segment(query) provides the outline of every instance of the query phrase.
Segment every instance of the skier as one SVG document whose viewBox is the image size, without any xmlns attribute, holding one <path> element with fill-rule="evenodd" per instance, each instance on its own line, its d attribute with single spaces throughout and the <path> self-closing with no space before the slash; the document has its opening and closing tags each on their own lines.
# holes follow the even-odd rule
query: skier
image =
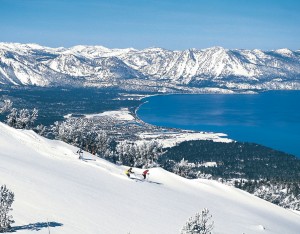
<svg viewBox="0 0 300 234">
<path fill-rule="evenodd" d="M 83 153 L 82 149 L 80 147 L 77 152 L 78 156 L 79 154 L 79 159 L 82 159 Z"/>
<path fill-rule="evenodd" d="M 142 174 L 144 179 L 146 179 L 146 175 L 149 175 L 148 171 L 149 172 L 148 168 L 147 170 L 145 170 Z"/>
<path fill-rule="evenodd" d="M 134 173 L 132 170 L 131 166 L 129 169 L 125 171 L 125 173 L 128 177 L 129 178 L 130 178 L 130 174 Z"/>
</svg>

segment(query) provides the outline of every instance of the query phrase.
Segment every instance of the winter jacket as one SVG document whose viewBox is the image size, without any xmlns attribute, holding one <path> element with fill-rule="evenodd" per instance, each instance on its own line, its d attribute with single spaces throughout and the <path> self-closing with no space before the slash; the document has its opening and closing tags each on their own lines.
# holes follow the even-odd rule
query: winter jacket
<svg viewBox="0 0 300 234">
<path fill-rule="evenodd" d="M 146 170 L 141 174 L 145 175 L 150 171 L 148 170 Z"/>
</svg>

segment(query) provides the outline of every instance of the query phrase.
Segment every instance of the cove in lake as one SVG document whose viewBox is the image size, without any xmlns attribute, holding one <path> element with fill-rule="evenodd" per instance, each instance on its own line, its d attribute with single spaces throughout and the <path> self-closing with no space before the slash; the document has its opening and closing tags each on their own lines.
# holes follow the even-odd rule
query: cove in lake
<svg viewBox="0 0 300 234">
<path fill-rule="evenodd" d="M 160 126 L 202 131 L 226 133 L 229 138 L 239 141 L 249 142 L 253 142 L 267 146 L 277 150 L 283 151 L 300 157 L 300 91 L 270 91 L 253 95 L 249 94 L 237 94 L 233 95 L 223 94 L 175 95 L 168 95 L 154 96 L 146 98 L 144 103 L 137 111 L 139 118 L 148 123 Z"/>
</svg>

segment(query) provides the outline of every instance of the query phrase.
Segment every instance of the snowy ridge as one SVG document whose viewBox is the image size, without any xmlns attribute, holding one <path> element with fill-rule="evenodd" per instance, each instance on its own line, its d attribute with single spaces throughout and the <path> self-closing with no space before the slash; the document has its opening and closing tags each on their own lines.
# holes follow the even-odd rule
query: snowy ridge
<svg viewBox="0 0 300 234">
<path fill-rule="evenodd" d="M 205 180 L 188 180 L 166 171 L 160 168 L 150 169 L 149 182 L 130 180 L 124 174 L 125 167 L 115 165 L 84 152 L 85 161 L 79 159 L 75 153 L 77 149 L 62 142 L 45 139 L 31 131 L 13 129 L 0 122 L 0 184 L 4 184 L 15 193 L 15 200 L 12 214 L 15 220 L 16 233 L 30 233 L 30 224 L 38 226 L 37 233 L 48 233 L 48 229 L 40 224 L 49 221 L 51 225 L 51 233 L 78 234 L 87 233 L 92 234 L 101 233 L 110 234 L 121 233 L 152 234 L 177 234 L 188 218 L 205 207 L 209 209 L 215 224 L 214 233 L 222 234 L 229 233 L 235 234 L 245 233 L 249 234 L 266 233 L 283 234 L 281 233 L 298 234 L 300 229 L 300 216 L 292 212 L 267 202 L 235 188 L 224 185 L 215 181 Z M 141 170 L 134 169 L 138 178 Z"/>
<path fill-rule="evenodd" d="M 70 85 L 75 86 L 94 86 L 101 87 L 112 86 L 129 88 L 133 85 L 135 89 L 152 89 L 159 90 L 163 87 L 172 90 L 184 87 L 213 87 L 235 89 L 300 89 L 300 52 L 287 49 L 280 49 L 272 51 L 252 50 L 231 50 L 220 47 L 214 47 L 200 50 L 196 49 L 190 49 L 182 51 L 173 51 L 160 48 L 150 48 L 142 50 L 137 50 L 132 48 L 120 49 L 111 49 L 100 46 L 86 46 L 80 45 L 69 48 L 55 48 L 45 47 L 35 44 L 0 43 L 0 84 L 15 85 L 60 86 Z"/>
</svg>

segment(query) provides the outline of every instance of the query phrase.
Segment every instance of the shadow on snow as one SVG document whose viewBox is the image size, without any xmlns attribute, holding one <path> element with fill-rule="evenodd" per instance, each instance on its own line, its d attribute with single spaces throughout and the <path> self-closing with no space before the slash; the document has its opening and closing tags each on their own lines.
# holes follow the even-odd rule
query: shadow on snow
<svg viewBox="0 0 300 234">
<path fill-rule="evenodd" d="M 59 227 L 64 225 L 62 223 L 54 222 L 36 222 L 38 223 L 33 223 L 26 225 L 12 227 L 9 232 L 15 232 L 21 230 L 23 230 L 38 231 L 44 228 L 53 227 Z"/>
<path fill-rule="evenodd" d="M 163 184 L 158 182 L 147 180 L 149 179 L 144 180 L 146 179 L 142 179 L 135 177 L 131 177 L 128 179 L 131 179 L 137 181 L 151 183 L 160 185 Z"/>
</svg>

